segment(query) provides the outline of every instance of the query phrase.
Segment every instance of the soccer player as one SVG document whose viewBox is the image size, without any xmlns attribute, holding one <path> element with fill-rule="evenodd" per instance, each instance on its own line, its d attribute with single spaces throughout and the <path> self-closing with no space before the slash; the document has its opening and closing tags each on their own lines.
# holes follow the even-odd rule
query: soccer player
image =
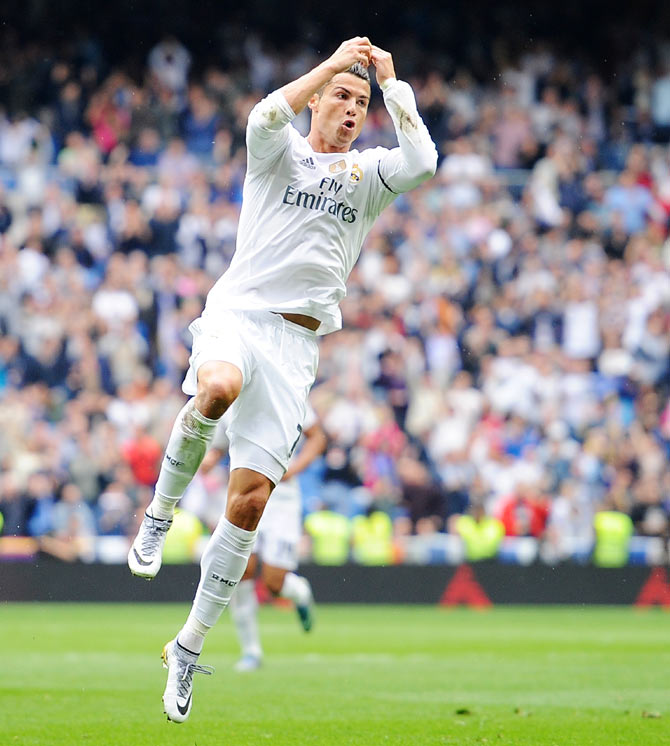
<svg viewBox="0 0 670 746">
<path fill-rule="evenodd" d="M 281 481 L 301 432 L 308 392 L 315 378 L 318 361 L 317 336 L 341 328 L 340 300 L 364 239 L 379 213 L 400 194 L 417 186 L 435 174 L 437 151 L 418 113 L 411 86 L 395 78 L 392 56 L 361 36 L 343 42 L 331 56 L 309 72 L 266 97 L 250 113 L 246 132 L 247 167 L 235 254 L 228 269 L 210 291 L 203 314 L 190 327 L 194 337 L 190 366 L 182 389 L 193 397 L 179 413 L 170 436 L 154 495 L 127 558 L 132 573 L 151 579 L 160 569 L 162 548 L 175 506 L 202 461 L 220 417 L 231 407 L 229 429 L 231 471 L 226 509 L 202 556 L 200 581 L 189 617 L 175 638 L 164 646 L 163 659 L 169 673 L 162 702 L 170 721 L 185 722 L 191 710 L 193 672 L 212 672 L 197 663 L 206 635 L 222 613 L 243 574 L 256 537 L 256 528 L 273 487 Z M 360 152 L 350 149 L 365 121 L 371 90 L 368 68 L 372 63 L 400 144 L 395 149 L 373 148 Z M 307 105 L 311 111 L 311 129 L 306 139 L 290 123 Z"/>
</svg>

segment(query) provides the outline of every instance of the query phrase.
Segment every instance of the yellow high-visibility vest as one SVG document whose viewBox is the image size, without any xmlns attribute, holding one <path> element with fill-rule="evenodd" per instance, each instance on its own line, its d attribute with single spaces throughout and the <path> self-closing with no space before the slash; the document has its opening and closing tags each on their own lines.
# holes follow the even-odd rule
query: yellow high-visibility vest
<svg viewBox="0 0 670 746">
<path fill-rule="evenodd" d="M 595 543 L 593 555 L 594 564 L 601 567 L 622 567 L 628 562 L 630 540 L 634 529 L 632 520 L 627 514 L 616 511 L 601 511 L 594 515 Z"/>
<path fill-rule="evenodd" d="M 465 545 L 466 557 L 468 561 L 477 561 L 496 557 L 501 541 L 505 534 L 504 524 L 495 517 L 485 516 L 478 522 L 471 515 L 461 515 L 456 522 L 456 529 L 462 538 Z"/>
<path fill-rule="evenodd" d="M 316 563 L 324 565 L 340 565 L 346 563 L 349 557 L 349 542 L 351 530 L 349 519 L 343 515 L 332 511 L 325 510 L 313 512 L 307 516 L 304 524 L 306 530 L 312 538 L 312 558 Z"/>
<path fill-rule="evenodd" d="M 353 551 L 354 559 L 363 565 L 382 565 L 391 564 L 393 560 L 393 526 L 390 516 L 382 511 L 374 511 L 369 516 L 359 515 L 353 518 Z"/>
<path fill-rule="evenodd" d="M 205 531 L 203 524 L 194 514 L 181 510 L 177 510 L 174 515 L 172 525 L 167 534 L 163 552 L 163 561 L 168 564 L 179 564 L 192 562 L 197 559 L 196 552 L 199 540 Z"/>
</svg>

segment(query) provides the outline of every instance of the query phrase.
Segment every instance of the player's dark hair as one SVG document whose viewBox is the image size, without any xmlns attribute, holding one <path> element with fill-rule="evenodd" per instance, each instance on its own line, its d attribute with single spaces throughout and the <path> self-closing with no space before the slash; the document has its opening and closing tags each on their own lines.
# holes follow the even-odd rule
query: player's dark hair
<svg viewBox="0 0 670 746">
<path fill-rule="evenodd" d="M 360 62 L 356 62 L 349 68 L 345 72 L 352 74 L 366 81 L 370 84 L 370 77 L 368 69 Z"/>
<path fill-rule="evenodd" d="M 342 72 L 354 75 L 366 81 L 371 86 L 369 71 L 362 63 L 356 62 L 346 70 Z M 329 81 L 321 87 L 316 93 L 321 96 L 326 87 L 331 81 Z"/>
</svg>

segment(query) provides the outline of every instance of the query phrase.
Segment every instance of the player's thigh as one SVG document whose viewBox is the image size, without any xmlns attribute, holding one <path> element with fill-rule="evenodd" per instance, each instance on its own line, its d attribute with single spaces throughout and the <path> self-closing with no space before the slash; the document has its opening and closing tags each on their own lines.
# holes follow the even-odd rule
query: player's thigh
<svg viewBox="0 0 670 746">
<path fill-rule="evenodd" d="M 253 351 L 254 369 L 249 381 L 245 385 L 231 412 L 231 420 L 227 430 L 230 441 L 231 467 L 258 468 L 259 461 L 268 453 L 280 468 L 263 471 L 277 484 L 282 478 L 301 432 L 306 410 L 306 399 L 314 379 L 318 362 L 318 347 L 314 338 L 303 336 L 301 328 L 294 325 L 286 329 L 282 318 L 274 314 L 266 314 L 261 320 L 247 319 L 245 344 Z"/>
<path fill-rule="evenodd" d="M 189 361 L 189 368 L 182 386 L 186 394 L 210 399 L 214 398 L 234 400 L 251 376 L 254 365 L 253 352 L 245 342 L 241 321 L 233 314 L 228 312 L 215 322 L 201 318 L 195 320 L 189 328 L 193 336 L 192 352 Z"/>
</svg>

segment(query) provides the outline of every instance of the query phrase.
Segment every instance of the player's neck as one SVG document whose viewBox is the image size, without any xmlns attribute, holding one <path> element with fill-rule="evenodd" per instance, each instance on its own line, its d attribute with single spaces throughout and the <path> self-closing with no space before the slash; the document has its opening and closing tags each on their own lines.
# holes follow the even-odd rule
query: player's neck
<svg viewBox="0 0 670 746">
<path fill-rule="evenodd" d="M 340 145 L 335 144 L 326 140 L 316 130 L 311 130 L 306 139 L 314 151 L 318 153 L 345 153 L 349 151 L 350 147 L 348 144 Z"/>
</svg>

